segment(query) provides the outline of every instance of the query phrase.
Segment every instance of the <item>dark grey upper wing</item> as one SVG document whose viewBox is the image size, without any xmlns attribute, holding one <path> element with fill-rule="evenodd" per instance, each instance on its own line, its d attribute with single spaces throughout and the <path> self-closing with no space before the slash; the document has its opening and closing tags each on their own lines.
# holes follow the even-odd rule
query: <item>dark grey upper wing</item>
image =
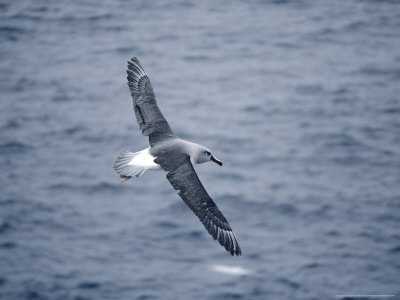
<svg viewBox="0 0 400 300">
<path fill-rule="evenodd" d="M 127 77 L 129 86 L 133 100 L 134 109 L 137 121 L 144 136 L 149 136 L 150 145 L 152 146 L 158 142 L 175 136 L 175 135 L 168 123 L 162 114 L 157 104 L 154 92 L 151 84 L 149 78 L 136 57 L 133 57 L 128 63 Z"/>
<path fill-rule="evenodd" d="M 167 178 L 175 189 L 179 191 L 178 194 L 189 207 L 193 211 L 203 224 L 209 233 L 228 251 L 233 255 L 241 256 L 241 250 L 236 237 L 228 222 L 204 188 L 199 179 L 191 163 L 188 155 L 180 157 L 178 165 L 176 159 L 173 161 L 176 162 L 172 164 L 170 159 L 161 157 L 156 158 L 155 162 L 161 165 L 165 171 L 168 171 Z"/>
</svg>

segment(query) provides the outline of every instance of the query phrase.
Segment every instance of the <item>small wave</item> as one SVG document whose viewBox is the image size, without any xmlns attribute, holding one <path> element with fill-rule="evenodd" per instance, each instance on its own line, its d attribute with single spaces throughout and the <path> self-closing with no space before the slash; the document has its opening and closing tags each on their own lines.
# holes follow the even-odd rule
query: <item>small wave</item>
<svg viewBox="0 0 400 300">
<path fill-rule="evenodd" d="M 208 59 L 207 56 L 201 55 L 186 55 L 188 56 L 184 56 L 183 59 L 187 61 L 204 61 Z"/>
<path fill-rule="evenodd" d="M 221 177 L 225 179 L 226 180 L 238 181 L 241 182 L 246 179 L 246 177 L 239 173 L 229 172 L 221 172 L 221 174 L 211 174 L 213 175 L 217 175 L 212 177 L 220 178 Z"/>
<path fill-rule="evenodd" d="M 12 242 L 5 242 L 1 244 L 0 243 L 0 248 L 4 248 L 9 249 L 16 248 L 17 246 L 17 244 Z"/>
<path fill-rule="evenodd" d="M 181 239 L 185 240 L 196 239 L 196 240 L 204 234 L 203 230 L 193 230 L 189 231 L 185 231 L 177 233 L 172 234 L 170 237 L 172 239 Z"/>
<path fill-rule="evenodd" d="M 176 222 L 166 221 L 161 221 L 157 223 L 157 227 L 158 226 L 162 228 L 179 228 L 179 226 Z"/>
<path fill-rule="evenodd" d="M 392 248 L 391 247 L 390 252 L 395 253 L 400 252 L 400 246 L 397 246 Z"/>
<path fill-rule="evenodd" d="M 85 127 L 80 125 L 76 125 L 78 126 L 75 126 L 68 128 L 64 130 L 63 129 L 63 134 L 67 135 L 70 136 L 68 135 L 73 135 L 77 133 L 81 132 L 85 130 Z"/>
<path fill-rule="evenodd" d="M 229 292 L 223 292 L 225 293 L 220 293 L 213 295 L 213 299 L 245 299 L 245 298 L 242 294 Z"/>
<path fill-rule="evenodd" d="M 215 265 L 211 267 L 213 271 L 220 273 L 234 275 L 248 275 L 252 273 L 251 271 L 242 267 L 238 266 L 217 265 L 216 265 Z"/>
<path fill-rule="evenodd" d="M 70 190 L 83 191 L 89 193 L 95 193 L 111 191 L 116 191 L 118 190 L 118 186 L 117 184 L 113 184 L 106 182 L 100 182 L 96 184 L 86 185 L 75 184 L 71 184 L 63 182 L 59 182 L 61 183 L 57 183 L 47 186 L 51 190 L 67 190 L 72 191 Z"/>
<path fill-rule="evenodd" d="M 249 106 L 245 106 L 242 110 L 245 112 L 258 112 L 263 108 L 259 105 L 247 105 Z"/>
<path fill-rule="evenodd" d="M 284 284 L 293 289 L 298 289 L 300 286 L 301 285 L 293 281 L 289 280 L 285 278 L 281 278 L 277 280 L 279 281 L 277 282 Z"/>
<path fill-rule="evenodd" d="M 128 45 L 130 46 L 120 46 L 115 48 L 114 51 L 119 52 L 117 53 L 123 54 L 140 53 L 137 55 L 143 55 L 138 48 L 132 45 Z"/>
<path fill-rule="evenodd" d="M 400 107 L 390 107 L 392 108 L 387 108 L 381 111 L 384 113 L 387 114 L 399 114 L 400 112 Z"/>
<path fill-rule="evenodd" d="M 244 196 L 236 194 L 225 193 L 218 197 L 218 201 L 224 202 L 223 201 L 239 202 L 243 201 Z"/>
<path fill-rule="evenodd" d="M 100 287 L 100 283 L 94 282 L 83 282 L 78 285 L 78 288 L 83 289 L 95 289 L 99 287 Z"/>
<path fill-rule="evenodd" d="M 279 42 L 275 44 L 278 47 L 288 49 L 298 49 L 299 47 L 299 45 L 294 43 L 286 42 Z"/>
<path fill-rule="evenodd" d="M 17 41 L 20 36 L 27 33 L 28 32 L 24 29 L 19 27 L 13 26 L 1 26 L 0 29 L 0 36 L 10 41 Z"/>
<path fill-rule="evenodd" d="M 12 228 L 11 224 L 7 222 L 4 222 L 0 224 L 0 234 L 4 233 L 11 229 Z"/>
<path fill-rule="evenodd" d="M 346 32 L 351 31 L 357 31 L 361 29 L 364 29 L 367 25 L 368 27 L 368 23 L 364 21 L 360 21 L 356 20 L 358 21 L 354 21 L 344 26 L 343 30 Z"/>
<path fill-rule="evenodd" d="M 309 263 L 303 266 L 302 268 L 305 269 L 312 269 L 316 268 L 320 266 L 318 263 L 314 262 L 310 263 Z"/>
<path fill-rule="evenodd" d="M 297 208 L 293 205 L 289 203 L 277 203 L 279 204 L 272 205 L 272 209 L 273 209 L 281 214 L 289 216 L 294 216 L 298 214 L 299 212 Z"/>
<path fill-rule="evenodd" d="M 11 141 L 6 143 L 0 144 L 0 154 L 9 154 L 24 153 L 31 149 L 32 149 L 32 147 L 28 145 L 15 141 Z"/>
<path fill-rule="evenodd" d="M 9 119 L 3 127 L 2 125 L 2 128 L 3 130 L 19 128 L 21 126 L 19 122 L 17 120 L 11 119 L 10 120 Z"/>
<path fill-rule="evenodd" d="M 296 91 L 301 94 L 304 95 L 319 95 L 324 93 L 325 92 L 322 86 L 320 85 L 306 85 L 302 84 L 304 85 L 299 85 L 296 87 Z"/>
<path fill-rule="evenodd" d="M 90 21 L 107 20 L 112 18 L 113 16 L 112 14 L 108 13 L 104 13 L 100 14 L 91 16 L 88 17 L 89 22 Z"/>
<path fill-rule="evenodd" d="M 371 65 L 367 65 L 367 66 L 362 67 L 359 71 L 361 74 L 369 76 L 378 76 L 389 77 L 395 79 L 396 79 L 400 78 L 400 69 L 391 67 L 387 67 Z"/>
</svg>

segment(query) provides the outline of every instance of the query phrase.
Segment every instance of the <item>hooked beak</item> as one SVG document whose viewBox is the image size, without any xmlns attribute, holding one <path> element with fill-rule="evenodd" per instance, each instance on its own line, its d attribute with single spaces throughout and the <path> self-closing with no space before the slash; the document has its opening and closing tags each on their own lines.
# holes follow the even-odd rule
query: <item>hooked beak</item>
<svg viewBox="0 0 400 300">
<path fill-rule="evenodd" d="M 212 155 L 210 160 L 216 163 L 221 166 L 224 164 L 213 156 Z"/>
</svg>

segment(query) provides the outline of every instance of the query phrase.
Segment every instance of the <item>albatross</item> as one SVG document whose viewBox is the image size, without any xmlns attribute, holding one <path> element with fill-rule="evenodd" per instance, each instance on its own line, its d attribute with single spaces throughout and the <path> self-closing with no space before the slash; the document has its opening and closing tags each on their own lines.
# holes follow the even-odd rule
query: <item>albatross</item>
<svg viewBox="0 0 400 300">
<path fill-rule="evenodd" d="M 221 244 L 232 256 L 241 254 L 241 250 L 236 237 L 229 223 L 205 189 L 199 179 L 192 164 L 199 164 L 211 161 L 221 166 L 224 164 L 215 157 L 209 149 L 201 145 L 181 139 L 174 133 L 158 107 L 153 89 L 148 76 L 137 58 L 133 57 L 128 63 L 127 78 L 129 87 L 133 101 L 135 116 L 143 135 L 148 136 L 150 147 L 135 153 L 127 151 L 120 153 L 114 165 L 114 169 L 120 176 L 121 182 L 125 182 L 134 176 L 139 177 L 147 170 L 165 170 L 167 179 L 182 199 L 199 219 L 211 236 Z"/>
</svg>

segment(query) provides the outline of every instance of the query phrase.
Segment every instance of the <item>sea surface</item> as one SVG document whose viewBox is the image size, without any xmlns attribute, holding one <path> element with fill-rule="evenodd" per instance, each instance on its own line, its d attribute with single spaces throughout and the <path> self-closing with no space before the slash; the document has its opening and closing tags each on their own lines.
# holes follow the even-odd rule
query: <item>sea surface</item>
<svg viewBox="0 0 400 300">
<path fill-rule="evenodd" d="M 400 1 L 255 1 L 112 1 L 0 0 L 0 299 L 69 299 L 73 300 L 106 299 L 370 299 L 400 299 Z M 126 62 L 133 56 L 138 57 L 151 78 L 159 105 L 174 131 L 181 137 L 208 146 L 225 165 L 205 164 L 196 166 L 199 177 L 236 232 L 243 253 L 242 257 L 232 257 L 210 237 L 199 221 L 176 194 L 162 172 L 149 171 L 140 178 L 121 184 L 112 167 L 118 154 L 125 150 L 138 151 L 148 147 L 147 138 L 142 136 L 135 119 L 126 79 Z"/>
</svg>

